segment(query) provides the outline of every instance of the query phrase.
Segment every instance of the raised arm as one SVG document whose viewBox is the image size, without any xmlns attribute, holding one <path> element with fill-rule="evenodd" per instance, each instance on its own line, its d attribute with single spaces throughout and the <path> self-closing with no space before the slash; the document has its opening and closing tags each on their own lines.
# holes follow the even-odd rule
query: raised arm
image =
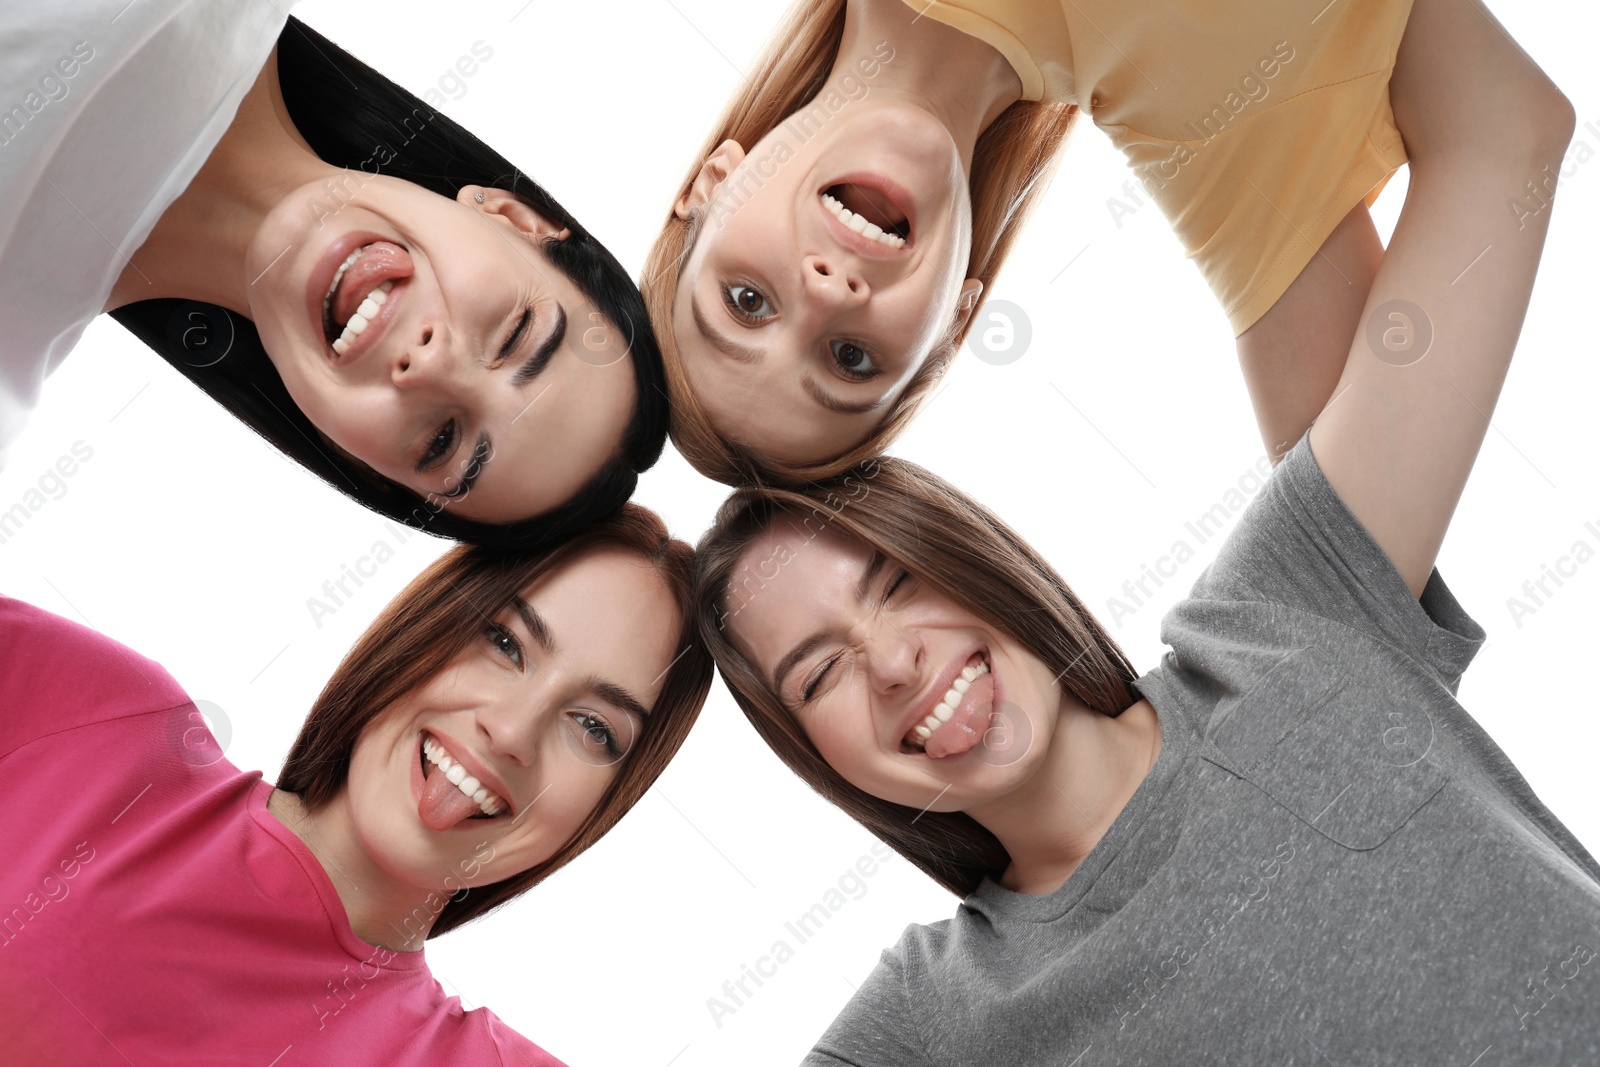
<svg viewBox="0 0 1600 1067">
<path fill-rule="evenodd" d="M 1377 272 L 1339 384 L 1311 431 L 1311 447 L 1330 484 L 1385 551 L 1413 592 L 1420 594 L 1482 442 L 1523 322 L 1551 211 L 1513 212 L 1507 203 L 1527 198 L 1528 183 L 1550 190 L 1575 124 L 1572 106 L 1476 0 L 1415 0 L 1391 82 L 1391 104 L 1410 159 L 1410 187 L 1392 239 Z"/>
</svg>

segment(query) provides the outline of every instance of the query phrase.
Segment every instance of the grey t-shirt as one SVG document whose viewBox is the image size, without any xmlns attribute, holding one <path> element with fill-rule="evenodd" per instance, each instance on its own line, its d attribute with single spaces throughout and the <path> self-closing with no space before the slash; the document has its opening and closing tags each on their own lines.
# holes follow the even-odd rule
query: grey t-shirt
<svg viewBox="0 0 1600 1067">
<path fill-rule="evenodd" d="M 1600 1063 L 1600 868 L 1454 698 L 1461 675 L 1485 636 L 1434 572 L 1419 601 L 1324 478 L 1304 437 L 1284 461 L 1191 592 L 1162 622 L 1169 654 L 1136 684 L 1156 708 L 1164 739 L 1159 759 L 1102 839 L 1059 889 L 1024 896 L 987 881 L 945 922 L 907 928 L 804 1062 L 869 1066 L 1228 1064 L 1484 1067 Z"/>
</svg>

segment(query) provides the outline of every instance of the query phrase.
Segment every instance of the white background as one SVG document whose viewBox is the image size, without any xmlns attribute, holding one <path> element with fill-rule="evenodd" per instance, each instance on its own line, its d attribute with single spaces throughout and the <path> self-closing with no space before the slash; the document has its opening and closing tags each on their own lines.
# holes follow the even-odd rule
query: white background
<svg viewBox="0 0 1600 1067">
<path fill-rule="evenodd" d="M 796 1062 L 906 924 L 948 917 L 957 902 L 896 858 L 735 1013 L 715 1024 L 706 1001 L 777 941 L 871 847 L 871 837 L 803 788 L 759 743 L 718 682 L 690 741 L 656 788 L 599 847 L 503 912 L 428 946 L 438 979 L 573 1064 L 705 1065 Z M 389 533 L 381 521 L 279 457 L 108 319 L 100 319 L 56 376 L 0 482 L 0 511 L 12 506 L 80 439 L 94 455 L 0 552 L 0 589 L 106 632 L 164 664 L 194 696 L 220 705 L 233 728 L 228 758 L 273 778 L 318 688 L 382 604 L 444 547 L 414 536 L 345 607 L 316 625 L 306 600 Z M 1121 159 L 1089 124 L 1079 129 L 1051 192 L 994 291 L 1030 316 L 1032 346 L 1010 366 L 987 365 L 965 352 L 944 389 L 894 451 L 947 476 L 1019 528 L 1109 623 L 1106 602 L 1181 536 L 1262 455 L 1226 321 L 1153 206 L 1113 221 L 1107 198 L 1124 197 Z M 434 87 L 479 40 L 494 54 L 443 108 L 544 183 L 636 272 L 688 158 L 782 10 L 778 0 L 636 0 L 624 3 L 343 4 L 306 0 L 295 13 L 418 94 Z M 1593 682 L 1600 559 L 1584 565 L 1536 612 L 1514 621 L 1506 601 L 1581 540 L 1600 550 L 1600 485 L 1594 466 L 1596 243 L 1600 164 L 1572 155 L 1517 361 L 1439 564 L 1460 599 L 1490 633 L 1460 695 L 1546 801 L 1592 850 L 1599 847 Z M 1600 17 L 1590 4 L 1498 3 L 1500 19 L 1575 102 L 1585 154 L 1600 153 L 1600 86 L 1593 55 Z M 692 472 L 671 449 L 637 494 L 692 542 L 725 492 Z M 1214 554 L 1216 539 L 1114 632 L 1142 671 L 1159 658 L 1158 620 Z M 1403 172 L 1374 210 L 1387 234 L 1404 195 Z"/>
</svg>

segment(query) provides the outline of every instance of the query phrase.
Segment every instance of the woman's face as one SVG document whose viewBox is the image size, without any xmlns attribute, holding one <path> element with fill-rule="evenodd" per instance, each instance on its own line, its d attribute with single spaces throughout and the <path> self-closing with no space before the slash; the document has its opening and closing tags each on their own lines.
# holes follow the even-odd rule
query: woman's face
<svg viewBox="0 0 1600 1067">
<path fill-rule="evenodd" d="M 1062 701 L 1051 670 L 1032 653 L 892 560 L 828 526 L 819 530 L 814 516 L 807 526 L 782 518 L 743 554 L 723 608 L 730 638 L 778 695 L 825 760 L 850 783 L 875 797 L 922 810 L 966 810 L 1004 797 L 1031 776 L 1045 757 Z"/>
<path fill-rule="evenodd" d="M 791 118 L 746 154 L 732 141 L 718 148 L 676 208 L 681 217 L 699 216 L 697 237 L 679 276 L 672 327 L 689 385 L 719 432 L 774 460 L 798 465 L 831 460 L 863 441 L 882 420 L 928 354 L 974 306 L 979 282 L 964 282 L 972 229 L 967 181 L 956 144 L 945 127 L 920 108 L 868 99 L 848 104 L 819 125 Z"/>
<path fill-rule="evenodd" d="M 302 188 L 282 201 L 260 226 L 247 255 L 250 315 L 292 399 L 336 449 L 463 517 L 496 523 L 530 518 L 567 501 L 615 454 L 636 404 L 629 341 L 536 246 L 568 236 L 515 197 L 501 190 L 466 187 L 455 201 L 399 179 L 348 172 L 343 186 L 331 180 Z"/>
<path fill-rule="evenodd" d="M 634 554 L 606 546 L 592 550 L 522 590 L 518 600 L 494 617 L 446 667 L 367 726 L 354 749 L 346 791 L 351 824 L 362 848 L 378 866 L 403 884 L 435 890 L 488 884 L 525 870 L 553 856 L 592 812 L 639 737 L 675 655 L 681 616 L 656 569 Z"/>
</svg>

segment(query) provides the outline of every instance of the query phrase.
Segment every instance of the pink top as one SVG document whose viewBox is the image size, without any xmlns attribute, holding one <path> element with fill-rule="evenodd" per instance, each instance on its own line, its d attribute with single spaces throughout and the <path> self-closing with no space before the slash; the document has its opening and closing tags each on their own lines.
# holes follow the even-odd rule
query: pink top
<svg viewBox="0 0 1600 1067">
<path fill-rule="evenodd" d="M 0 888 L 0 1059 L 16 1064 L 247 1063 L 276 1067 L 318 1064 L 562 1066 L 483 1008 L 466 1011 L 435 982 L 421 952 L 400 953 L 368 945 L 354 934 L 334 887 L 307 846 L 265 808 L 272 786 L 227 762 L 186 693 L 160 666 L 98 633 L 17 600 L 0 597 L 0 804 L 5 826 Z"/>
</svg>

